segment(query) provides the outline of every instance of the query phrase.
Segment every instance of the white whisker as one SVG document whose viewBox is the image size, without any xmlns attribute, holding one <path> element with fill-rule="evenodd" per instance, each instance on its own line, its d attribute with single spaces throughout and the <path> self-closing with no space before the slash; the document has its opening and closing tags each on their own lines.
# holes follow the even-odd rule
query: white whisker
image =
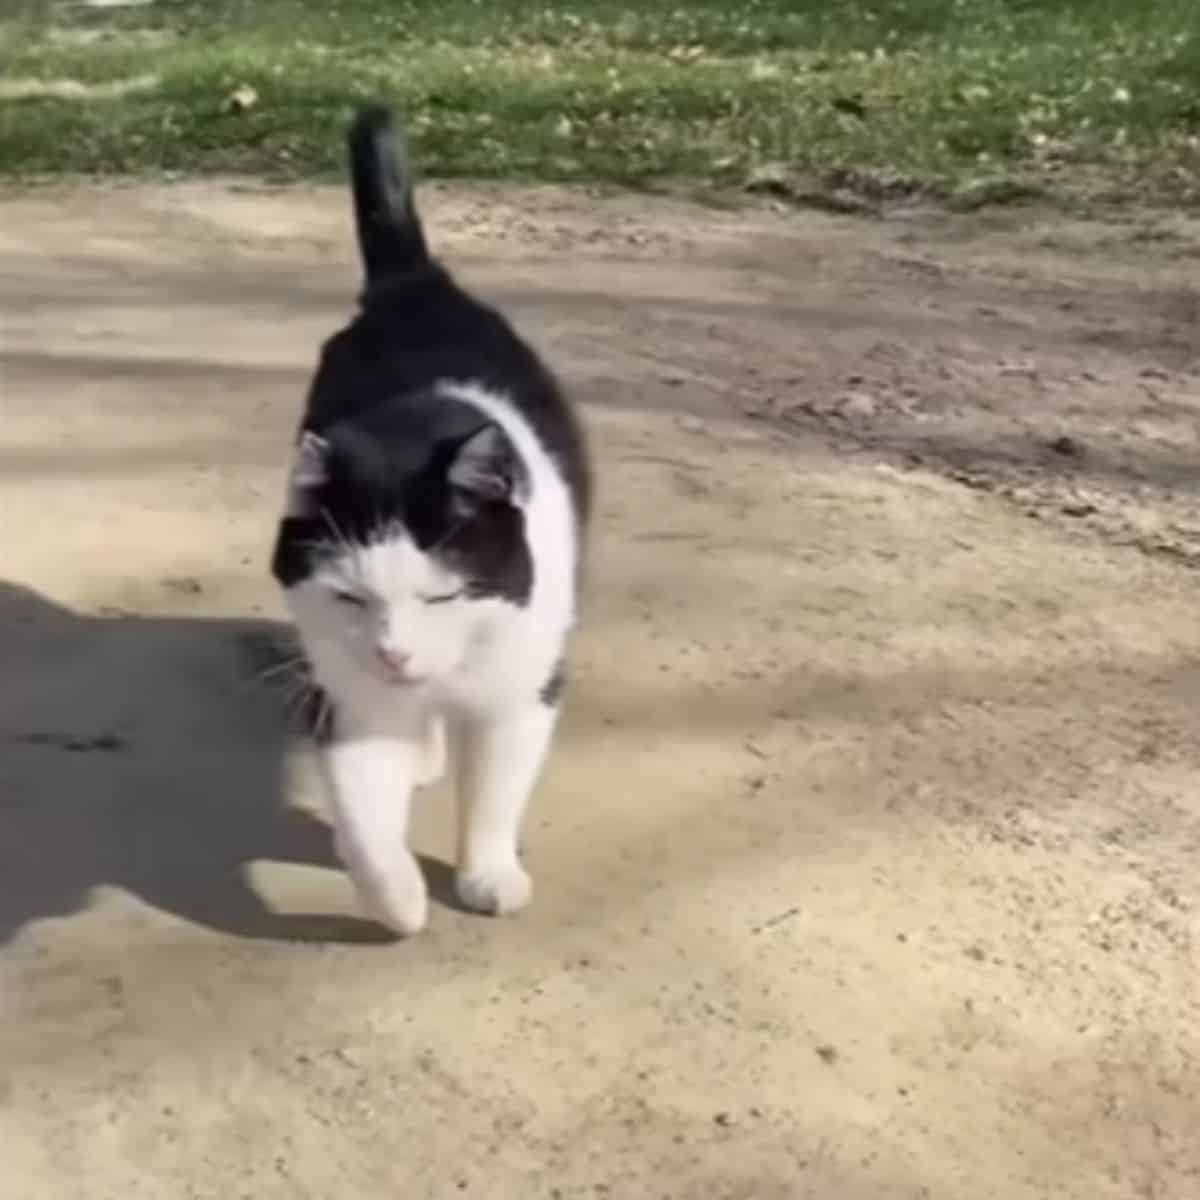
<svg viewBox="0 0 1200 1200">
<path fill-rule="evenodd" d="M 439 549 L 453 538 L 465 527 L 466 522 L 465 519 L 460 521 L 448 530 L 435 542 L 427 548 L 426 553 L 431 553 Z"/>
<path fill-rule="evenodd" d="M 327 508 L 321 508 L 320 513 L 322 518 L 328 526 L 343 549 L 350 553 L 354 553 L 354 545 L 346 536 L 337 523 Z"/>
<path fill-rule="evenodd" d="M 297 670 L 307 664 L 304 655 L 300 655 L 277 663 L 266 668 L 250 678 L 248 682 L 252 684 L 265 681 L 285 672 Z"/>
</svg>

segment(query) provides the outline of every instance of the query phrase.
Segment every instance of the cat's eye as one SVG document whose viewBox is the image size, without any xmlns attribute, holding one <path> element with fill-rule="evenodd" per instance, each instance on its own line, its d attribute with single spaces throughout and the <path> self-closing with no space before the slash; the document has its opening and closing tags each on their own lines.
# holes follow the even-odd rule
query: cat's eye
<svg viewBox="0 0 1200 1200">
<path fill-rule="evenodd" d="M 366 606 L 366 602 L 365 598 L 358 594 L 350 591 L 342 590 L 334 590 L 334 596 L 339 602 L 347 605 L 361 608 Z"/>
<path fill-rule="evenodd" d="M 422 597 L 423 602 L 428 605 L 445 604 L 457 599 L 463 595 L 464 589 L 461 588 L 456 591 L 440 595 Z"/>
</svg>

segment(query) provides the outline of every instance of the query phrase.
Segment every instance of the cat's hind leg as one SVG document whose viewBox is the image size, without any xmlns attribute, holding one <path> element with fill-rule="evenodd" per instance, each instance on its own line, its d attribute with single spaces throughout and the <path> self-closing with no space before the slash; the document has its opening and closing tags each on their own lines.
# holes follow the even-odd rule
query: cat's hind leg
<svg viewBox="0 0 1200 1200">
<path fill-rule="evenodd" d="M 430 714 L 422 744 L 422 757 L 414 783 L 418 787 L 427 787 L 436 783 L 444 776 L 447 761 L 446 730 L 444 718 L 438 714 Z"/>
</svg>

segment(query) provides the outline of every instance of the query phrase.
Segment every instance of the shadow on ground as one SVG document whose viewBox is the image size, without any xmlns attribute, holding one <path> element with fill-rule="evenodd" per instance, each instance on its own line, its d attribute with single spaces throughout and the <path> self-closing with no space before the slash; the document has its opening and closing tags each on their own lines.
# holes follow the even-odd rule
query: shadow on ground
<svg viewBox="0 0 1200 1200">
<path fill-rule="evenodd" d="M 6 683 L 0 702 L 0 880 L 0 944 L 39 918 L 70 915 L 84 907 L 96 886 L 120 886 L 153 906 L 216 930 L 247 938 L 359 941 L 388 940 L 382 928 L 358 918 L 273 914 L 246 881 L 246 866 L 260 859 L 338 868 L 325 823 L 283 803 L 283 762 L 292 734 L 278 690 L 253 678 L 264 651 L 280 640 L 283 630 L 270 622 L 242 620 L 79 617 L 22 587 L 0 583 L 0 651 Z M 436 890 L 444 892 L 446 868 L 429 863 Z"/>
</svg>

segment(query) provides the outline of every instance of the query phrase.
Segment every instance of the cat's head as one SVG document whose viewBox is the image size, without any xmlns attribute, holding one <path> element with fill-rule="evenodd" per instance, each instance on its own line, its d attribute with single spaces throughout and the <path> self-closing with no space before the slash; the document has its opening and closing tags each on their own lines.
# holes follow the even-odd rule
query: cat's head
<svg viewBox="0 0 1200 1200">
<path fill-rule="evenodd" d="M 523 605 L 529 600 L 533 568 L 526 539 L 523 504 L 528 488 L 525 468 L 504 430 L 475 407 L 437 391 L 387 402 L 360 417 L 302 437 L 289 481 L 287 503 L 272 564 L 313 660 L 399 687 L 413 687 L 443 679 L 462 663 L 504 605 Z"/>
</svg>

